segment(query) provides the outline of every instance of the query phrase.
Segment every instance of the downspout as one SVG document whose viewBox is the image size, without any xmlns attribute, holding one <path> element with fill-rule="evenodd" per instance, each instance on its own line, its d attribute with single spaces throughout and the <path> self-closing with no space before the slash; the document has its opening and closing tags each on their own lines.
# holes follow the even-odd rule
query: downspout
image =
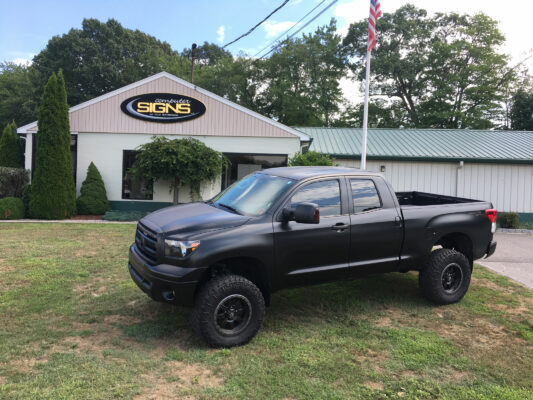
<svg viewBox="0 0 533 400">
<path fill-rule="evenodd" d="M 460 161 L 456 171 L 456 182 L 455 193 L 455 197 L 458 197 L 459 179 L 460 175 L 460 171 L 463 169 L 464 165 L 464 161 Z"/>
</svg>

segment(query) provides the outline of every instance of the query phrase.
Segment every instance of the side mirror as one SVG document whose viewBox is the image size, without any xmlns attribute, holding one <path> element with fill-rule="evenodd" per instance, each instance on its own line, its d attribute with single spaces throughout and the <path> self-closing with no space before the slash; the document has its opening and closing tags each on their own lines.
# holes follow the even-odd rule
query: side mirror
<svg viewBox="0 0 533 400">
<path fill-rule="evenodd" d="M 320 221 L 320 214 L 318 205 L 313 203 L 302 203 L 297 205 L 294 211 L 294 219 L 296 223 L 318 224 Z"/>
</svg>

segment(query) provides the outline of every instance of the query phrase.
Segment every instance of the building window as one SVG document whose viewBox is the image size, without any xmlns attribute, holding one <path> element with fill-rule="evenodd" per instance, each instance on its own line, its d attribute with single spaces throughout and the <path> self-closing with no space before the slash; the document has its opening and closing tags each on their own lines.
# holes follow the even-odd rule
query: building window
<svg viewBox="0 0 533 400">
<path fill-rule="evenodd" d="M 382 205 L 374 183 L 372 180 L 364 179 L 351 179 L 350 181 L 351 185 L 354 209 L 354 213 L 357 213 L 381 208 Z"/>
<path fill-rule="evenodd" d="M 132 175 L 129 171 L 135 162 L 138 151 L 132 150 L 123 150 L 122 191 L 122 199 L 139 200 L 153 200 L 153 181 L 142 180 L 134 177 Z"/>
<path fill-rule="evenodd" d="M 231 153 L 224 153 L 231 164 L 223 171 L 222 178 L 222 189 L 224 189 L 245 176 L 256 171 L 268 168 L 287 166 L 287 155 L 283 154 L 253 154 Z"/>
</svg>

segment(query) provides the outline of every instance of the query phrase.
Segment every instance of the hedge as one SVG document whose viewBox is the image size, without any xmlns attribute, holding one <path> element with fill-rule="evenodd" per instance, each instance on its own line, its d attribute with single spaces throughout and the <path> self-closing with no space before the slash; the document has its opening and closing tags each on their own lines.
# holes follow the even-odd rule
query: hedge
<svg viewBox="0 0 533 400">
<path fill-rule="evenodd" d="M 503 228 L 513 229 L 517 229 L 519 226 L 519 214 L 515 212 L 502 212 L 498 217 L 500 227 Z"/>
<path fill-rule="evenodd" d="M 0 198 L 9 197 L 21 197 L 23 190 L 24 186 L 28 183 L 29 179 L 29 171 L 20 168 L 16 168 L 0 167 Z"/>
<path fill-rule="evenodd" d="M 0 219 L 7 220 L 21 219 L 24 218 L 24 205 L 22 199 L 13 197 L 6 197 L 1 199 L 0 200 Z"/>
</svg>

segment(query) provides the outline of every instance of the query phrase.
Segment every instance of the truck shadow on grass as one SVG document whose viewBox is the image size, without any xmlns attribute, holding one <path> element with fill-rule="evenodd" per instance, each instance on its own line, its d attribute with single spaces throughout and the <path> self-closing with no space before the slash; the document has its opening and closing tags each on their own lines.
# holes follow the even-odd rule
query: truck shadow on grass
<svg viewBox="0 0 533 400">
<path fill-rule="evenodd" d="M 280 291 L 272 295 L 271 304 L 267 309 L 260 335 L 264 335 L 281 330 L 285 332 L 293 330 L 299 331 L 309 324 L 328 324 L 328 320 L 370 319 L 390 307 L 407 309 L 414 313 L 431 312 L 432 304 L 425 300 L 419 292 L 416 274 L 395 274 L 373 276 L 351 281 L 337 282 Z M 144 310 L 139 316 L 140 322 L 120 326 L 122 332 L 125 336 L 141 342 L 153 339 L 167 339 L 179 336 L 180 345 L 184 350 L 194 347 L 205 347 L 205 344 L 194 336 L 190 327 L 191 308 L 179 307 L 169 304 L 151 302 L 144 304 Z"/>
</svg>

